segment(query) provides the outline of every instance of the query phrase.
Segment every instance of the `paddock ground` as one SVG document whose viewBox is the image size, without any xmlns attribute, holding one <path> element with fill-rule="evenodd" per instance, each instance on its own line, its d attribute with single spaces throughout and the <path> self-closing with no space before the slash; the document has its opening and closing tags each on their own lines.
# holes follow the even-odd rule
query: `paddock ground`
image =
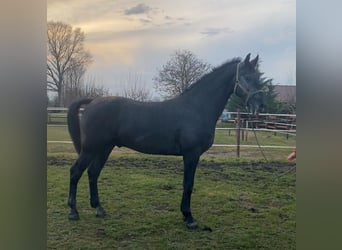
<svg viewBox="0 0 342 250">
<path fill-rule="evenodd" d="M 78 192 L 78 207 L 81 219 L 77 221 L 68 221 L 67 217 L 68 213 L 67 200 L 70 167 L 76 158 L 72 145 L 58 149 L 56 145 L 48 145 L 47 168 L 47 219 L 48 249 L 296 249 L 296 199 L 295 192 L 296 179 L 294 166 L 283 160 L 272 160 L 266 161 L 261 158 L 242 157 L 239 159 L 222 154 L 213 154 L 209 152 L 202 157 L 197 171 L 192 199 L 192 210 L 200 225 L 208 226 L 214 231 L 188 231 L 183 223 L 179 207 L 182 190 L 182 161 L 180 157 L 142 155 L 122 148 L 113 153 L 104 168 L 99 179 L 99 194 L 108 215 L 102 219 L 96 218 L 93 210 L 89 204 L 89 191 L 86 173 L 80 180 Z"/>
</svg>

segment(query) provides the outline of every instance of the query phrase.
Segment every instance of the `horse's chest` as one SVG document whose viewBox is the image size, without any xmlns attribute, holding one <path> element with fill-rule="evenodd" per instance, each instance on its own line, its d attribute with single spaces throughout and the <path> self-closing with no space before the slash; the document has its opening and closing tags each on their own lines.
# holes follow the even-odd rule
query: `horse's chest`
<svg viewBox="0 0 342 250">
<path fill-rule="evenodd" d="M 204 149 L 205 150 L 209 149 L 212 145 L 214 141 L 214 133 L 208 133 L 204 136 L 203 137 L 203 143 L 202 141 Z"/>
<path fill-rule="evenodd" d="M 212 131 L 208 130 L 191 130 L 186 133 L 184 133 L 181 139 L 182 148 L 189 150 L 194 149 L 192 148 L 197 148 L 201 151 L 204 152 L 210 148 L 213 143 L 214 139 L 214 134 Z"/>
</svg>

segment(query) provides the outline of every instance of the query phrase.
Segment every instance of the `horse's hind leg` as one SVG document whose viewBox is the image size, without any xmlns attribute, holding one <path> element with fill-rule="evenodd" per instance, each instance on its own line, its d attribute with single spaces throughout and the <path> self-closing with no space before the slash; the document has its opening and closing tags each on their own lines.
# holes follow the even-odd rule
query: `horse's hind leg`
<svg viewBox="0 0 342 250">
<path fill-rule="evenodd" d="M 70 170 L 70 178 L 69 193 L 68 204 L 71 210 L 70 211 L 69 216 L 69 220 L 78 220 L 79 216 L 78 212 L 76 208 L 76 200 L 77 186 L 78 182 L 82 175 L 84 171 L 88 166 L 92 159 L 92 155 L 90 154 L 81 153 L 79 157 L 75 163 L 73 165 Z"/>
<path fill-rule="evenodd" d="M 89 167 L 87 172 L 88 172 L 89 185 L 90 193 L 90 203 L 91 207 L 96 208 L 96 216 L 99 217 L 104 217 L 105 215 L 105 211 L 102 207 L 99 200 L 98 191 L 98 186 L 97 184 L 99 175 L 113 148 L 113 146 L 112 146 L 100 152 L 98 152 L 94 160 Z"/>
</svg>

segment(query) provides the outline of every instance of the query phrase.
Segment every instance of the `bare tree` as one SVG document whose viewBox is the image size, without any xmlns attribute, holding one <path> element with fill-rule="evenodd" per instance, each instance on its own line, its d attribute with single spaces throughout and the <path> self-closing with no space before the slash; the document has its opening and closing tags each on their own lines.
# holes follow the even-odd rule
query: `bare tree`
<svg viewBox="0 0 342 250">
<path fill-rule="evenodd" d="M 65 106 L 69 106 L 70 103 L 74 100 L 82 96 L 83 88 L 83 81 L 84 81 L 83 77 L 86 71 L 84 67 L 82 66 L 71 66 L 69 70 L 67 70 L 64 78 L 64 82 L 63 95 L 62 93 L 63 98 L 63 102 Z"/>
<path fill-rule="evenodd" d="M 178 95 L 185 91 L 189 86 L 195 82 L 212 68 L 210 65 L 197 58 L 191 51 L 185 50 L 177 50 L 171 57 L 171 59 L 158 71 L 158 75 L 153 79 L 155 84 L 155 88 L 159 91 L 166 93 L 166 97 L 170 98 Z"/>
<path fill-rule="evenodd" d="M 94 77 L 90 77 L 85 81 L 84 82 L 81 93 L 81 96 L 94 97 L 104 96 L 108 96 L 110 95 L 110 91 L 101 84 L 97 83 L 95 78 Z"/>
<path fill-rule="evenodd" d="M 66 86 L 66 90 L 64 96 L 64 102 L 65 106 L 69 106 L 74 100 L 83 97 L 91 97 L 108 96 L 110 95 L 110 91 L 101 84 L 98 83 L 94 77 L 87 77 L 85 80 L 83 76 L 80 80 L 77 76 L 78 76 L 77 71 L 75 75 L 71 74 L 67 74 L 68 80 Z M 73 78 L 71 79 L 68 78 Z"/>
<path fill-rule="evenodd" d="M 136 83 L 132 83 L 134 84 L 125 87 L 123 94 L 123 96 L 134 100 L 141 101 L 147 101 L 151 99 L 151 97 L 150 92 L 146 89 L 145 85 L 141 86 L 140 86 Z"/>
<path fill-rule="evenodd" d="M 134 100 L 141 101 L 146 101 L 151 100 L 152 95 L 148 88 L 147 88 L 145 83 L 142 81 L 142 77 L 136 74 L 132 75 L 133 74 L 129 74 L 128 77 L 127 82 L 125 85 L 123 92 L 123 96 Z"/>
<path fill-rule="evenodd" d="M 68 84 L 74 85 L 79 82 L 83 75 L 87 66 L 92 62 L 92 57 L 90 53 L 85 50 L 84 45 L 85 36 L 79 27 L 74 29 L 70 25 L 60 22 L 48 22 L 47 36 L 48 40 L 47 49 L 47 90 L 57 92 L 58 105 L 63 106 L 63 99 L 66 92 L 66 86 L 67 78 L 73 82 Z"/>
</svg>

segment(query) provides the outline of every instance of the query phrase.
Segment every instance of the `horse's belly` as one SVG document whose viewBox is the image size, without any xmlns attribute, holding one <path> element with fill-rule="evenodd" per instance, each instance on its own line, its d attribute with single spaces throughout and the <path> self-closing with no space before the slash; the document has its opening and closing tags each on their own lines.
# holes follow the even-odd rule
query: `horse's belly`
<svg viewBox="0 0 342 250">
<path fill-rule="evenodd" d="M 126 138 L 128 139 L 126 141 L 122 141 L 122 146 L 124 146 L 135 150 L 144 153 L 151 154 L 174 155 L 181 155 L 181 150 L 180 146 L 176 141 L 166 137 L 153 135 L 141 135 L 139 136 L 135 136 L 137 137 L 130 139 Z"/>
</svg>

